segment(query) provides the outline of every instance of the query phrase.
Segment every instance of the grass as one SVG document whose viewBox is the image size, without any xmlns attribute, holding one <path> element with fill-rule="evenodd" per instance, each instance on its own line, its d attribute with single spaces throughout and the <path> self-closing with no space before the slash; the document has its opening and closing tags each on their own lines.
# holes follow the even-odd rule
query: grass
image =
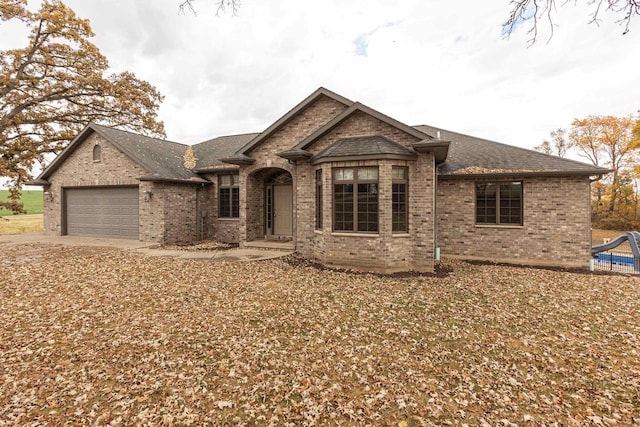
<svg viewBox="0 0 640 427">
<path fill-rule="evenodd" d="M 42 191 L 38 190 L 34 190 L 32 191 L 22 191 L 21 200 L 23 202 L 25 210 L 27 211 L 27 214 L 43 214 L 43 196 Z M 9 192 L 8 190 L 0 190 L 0 201 L 8 201 Z M 15 214 L 8 210 L 4 209 L 0 209 L 0 217 L 5 216 L 11 216 Z"/>
<path fill-rule="evenodd" d="M 0 216 L 0 235 L 19 234 L 30 232 L 43 231 L 43 214 L 20 214 L 22 215 Z"/>
</svg>

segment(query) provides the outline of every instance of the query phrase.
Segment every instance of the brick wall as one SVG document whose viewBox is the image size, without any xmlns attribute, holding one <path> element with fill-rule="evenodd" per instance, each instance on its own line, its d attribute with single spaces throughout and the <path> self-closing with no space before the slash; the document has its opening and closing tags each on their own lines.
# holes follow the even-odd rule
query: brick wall
<svg viewBox="0 0 640 427">
<path fill-rule="evenodd" d="M 219 181 L 217 175 L 211 174 L 205 176 L 213 184 L 202 188 L 202 194 L 200 200 L 200 219 L 202 223 L 202 239 L 214 239 L 221 242 L 230 243 L 239 243 L 239 218 L 218 218 L 219 206 Z"/>
<path fill-rule="evenodd" d="M 568 177 L 526 178 L 510 177 L 506 181 L 523 180 L 524 219 L 521 227 L 475 226 L 475 180 L 458 179 L 452 180 L 440 179 L 437 186 L 437 243 L 441 248 L 443 256 L 452 255 L 470 259 L 481 259 L 532 264 L 576 266 L 587 267 L 591 248 L 590 230 L 589 177 Z"/>
<path fill-rule="evenodd" d="M 140 240 L 146 242 L 151 242 L 163 245 L 188 244 L 205 238 L 206 226 L 203 222 L 198 223 L 198 219 L 207 207 L 207 195 L 208 187 L 201 187 L 190 185 L 174 183 L 148 182 L 142 181 L 139 188 Z M 145 191 L 151 191 L 152 194 L 150 198 L 145 197 Z"/>
<path fill-rule="evenodd" d="M 323 136 L 307 150 L 315 155 L 331 145 L 336 141 L 340 139 L 356 136 L 375 135 L 381 135 L 395 142 L 410 148 L 412 143 L 419 141 L 419 139 L 382 121 L 365 113 L 357 110 L 340 124 Z"/>
<path fill-rule="evenodd" d="M 298 174 L 300 178 L 296 186 L 298 213 L 296 219 L 298 226 L 297 250 L 304 256 L 315 259 L 325 264 L 387 273 L 410 270 L 417 271 L 433 271 L 433 170 L 433 157 L 429 154 L 419 156 L 418 161 L 380 160 L 326 163 L 315 166 L 305 163 L 298 166 Z M 377 166 L 379 175 L 379 232 L 374 234 L 333 232 L 333 204 L 332 167 L 356 167 L 358 166 Z M 409 168 L 408 199 L 409 209 L 408 228 L 407 233 L 392 233 L 392 166 L 405 166 Z M 315 230 L 315 171 L 319 167 L 323 172 L 323 230 Z"/>
<path fill-rule="evenodd" d="M 374 160 L 328 164 L 315 166 L 303 161 L 297 161 L 293 165 L 277 156 L 278 152 L 291 148 L 345 109 L 343 105 L 324 97 L 309 107 L 249 154 L 257 160 L 254 165 L 241 167 L 240 181 L 241 201 L 240 241 L 259 239 L 264 237 L 264 178 L 275 168 L 287 170 L 292 174 L 294 189 L 294 240 L 299 253 L 327 264 L 385 272 L 408 270 L 433 271 L 433 220 L 434 180 L 433 156 L 429 154 L 422 154 L 417 161 Z M 332 230 L 333 195 L 331 180 L 331 168 L 347 166 L 377 166 L 379 170 L 379 232 L 374 235 L 359 233 L 337 233 Z M 365 135 L 382 135 L 407 147 L 418 139 L 365 113 L 357 112 L 324 136 L 309 149 L 314 155 L 341 138 Z M 393 234 L 391 222 L 391 173 L 393 165 L 409 166 L 409 232 L 402 234 Z M 315 171 L 318 167 L 323 169 L 323 230 L 315 230 Z"/>
<path fill-rule="evenodd" d="M 346 106 L 326 96 L 322 96 L 302 111 L 297 114 L 294 118 L 281 129 L 273 134 L 250 152 L 250 156 L 256 159 L 256 163 L 261 163 L 265 166 L 271 166 L 266 164 L 267 160 L 274 161 L 287 161 L 276 156 L 275 154 L 288 149 L 299 143 L 306 137 L 324 125 L 347 108 Z"/>
<path fill-rule="evenodd" d="M 62 215 L 63 200 L 62 199 L 62 187 L 103 186 L 139 185 L 139 181 L 136 178 L 147 173 L 145 170 L 97 134 L 93 133 L 83 141 L 55 171 L 47 180 L 52 184 L 43 190 L 53 193 L 53 201 L 44 200 L 44 232 L 49 235 L 59 235 L 63 232 Z M 97 144 L 101 146 L 101 159 L 98 163 L 93 161 L 93 147 Z"/>
<path fill-rule="evenodd" d="M 198 240 L 197 225 L 197 214 L 196 204 L 197 187 L 193 185 L 189 185 L 170 183 L 172 184 L 164 184 L 164 205 L 165 227 L 163 244 L 187 244 L 192 243 Z"/>
<path fill-rule="evenodd" d="M 206 187 L 199 190 L 197 186 L 189 185 L 141 182 L 136 179 L 148 172 L 96 133 L 92 133 L 87 139 L 80 143 L 64 162 L 57 168 L 49 178 L 50 185 L 44 190 L 53 193 L 53 201 L 44 201 L 44 221 L 46 234 L 59 235 L 63 232 L 62 215 L 63 208 L 62 189 L 70 187 L 110 186 L 136 185 L 139 189 L 139 240 L 146 242 L 154 242 L 160 244 L 178 244 L 191 243 L 199 238 L 199 225 L 196 221 L 196 191 L 205 191 Z M 97 143 L 101 148 L 101 158 L 99 162 L 93 162 L 93 148 Z M 145 190 L 153 193 L 150 198 L 145 197 Z"/>
<path fill-rule="evenodd" d="M 165 184 L 149 182 L 140 182 L 139 191 L 139 209 L 140 219 L 139 217 L 140 232 L 139 239 L 144 242 L 151 242 L 161 244 L 165 242 L 164 232 L 165 228 L 164 199 Z M 152 196 L 146 200 L 145 196 L 145 191 L 150 191 Z"/>
<path fill-rule="evenodd" d="M 285 159 L 278 157 L 277 153 L 290 148 L 318 129 L 347 108 L 342 104 L 326 96 L 322 96 L 302 111 L 281 129 L 276 132 L 251 151 L 249 155 L 256 160 L 254 164 L 240 167 L 240 207 L 239 238 L 241 245 L 243 242 L 264 238 L 264 179 L 271 173 L 279 169 L 287 171 L 291 174 L 294 187 L 293 220 L 293 237 L 295 242 L 297 234 L 296 230 L 297 204 L 295 188 L 298 179 L 295 165 L 291 164 Z"/>
<path fill-rule="evenodd" d="M 409 219 L 411 239 L 412 263 L 413 269 L 417 271 L 433 271 L 434 263 L 435 225 L 435 159 L 432 153 L 421 154 L 416 162 L 409 169 Z"/>
<path fill-rule="evenodd" d="M 314 166 L 306 162 L 298 162 L 296 170 L 297 237 L 297 249 L 302 255 L 316 259 L 325 264 L 369 270 L 387 273 L 406 270 L 423 271 L 433 271 L 433 258 L 434 226 L 433 216 L 434 186 L 434 160 L 432 154 L 421 154 L 416 161 L 376 160 L 326 163 Z M 379 173 L 379 232 L 375 234 L 333 232 L 333 206 L 332 167 L 377 166 Z M 364 113 L 356 112 L 321 138 L 307 150 L 316 155 L 339 139 L 353 136 L 370 135 L 381 135 L 409 147 L 417 138 Z M 409 208 L 408 233 L 392 234 L 391 211 L 392 167 L 394 166 L 407 166 L 409 173 L 408 198 Z M 320 167 L 323 171 L 323 230 L 315 230 L 315 171 Z"/>
</svg>

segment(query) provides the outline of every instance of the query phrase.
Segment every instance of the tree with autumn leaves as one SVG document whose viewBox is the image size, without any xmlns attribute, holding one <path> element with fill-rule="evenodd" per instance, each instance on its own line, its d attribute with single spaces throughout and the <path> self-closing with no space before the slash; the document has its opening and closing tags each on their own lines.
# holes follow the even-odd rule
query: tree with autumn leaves
<svg viewBox="0 0 640 427">
<path fill-rule="evenodd" d="M 551 141 L 546 140 L 535 148 L 548 154 L 554 154 L 562 157 L 571 149 L 595 165 L 611 168 L 613 172 L 601 180 L 592 183 L 592 220 L 595 227 L 624 230 L 640 230 L 640 117 L 630 116 L 625 117 L 605 116 L 591 116 L 573 121 L 568 132 L 561 128 L 550 133 Z"/>
<path fill-rule="evenodd" d="M 155 87 L 127 71 L 108 75 L 108 61 L 90 40 L 93 35 L 89 22 L 76 16 L 74 12 L 59 0 L 45 0 L 36 12 L 29 11 L 26 0 L 0 0 L 0 26 L 4 20 L 20 22 L 30 30 L 27 46 L 20 48 L 0 51 L 0 175 L 11 179 L 10 202 L 0 202 L 0 207 L 17 211 L 21 209 L 19 188 L 31 178 L 31 171 L 45 160 L 45 156 L 58 153 L 90 122 L 126 129 L 153 136 L 165 136 L 163 123 L 157 120 L 157 112 L 163 98 Z"/>
</svg>

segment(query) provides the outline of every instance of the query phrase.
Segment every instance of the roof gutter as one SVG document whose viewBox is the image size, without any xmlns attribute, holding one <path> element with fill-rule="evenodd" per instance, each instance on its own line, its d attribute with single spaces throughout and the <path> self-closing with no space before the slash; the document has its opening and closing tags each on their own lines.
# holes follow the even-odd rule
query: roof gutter
<svg viewBox="0 0 640 427">
<path fill-rule="evenodd" d="M 234 165 L 224 165 L 220 167 L 212 167 L 206 168 L 208 167 L 193 169 L 193 172 L 201 174 L 214 174 L 221 173 L 238 172 L 238 166 Z"/>
<path fill-rule="evenodd" d="M 423 140 L 412 144 L 412 148 L 419 153 L 423 153 L 430 152 L 434 154 L 436 166 L 446 161 L 451 141 L 439 140 Z"/>
<path fill-rule="evenodd" d="M 38 178 L 35 179 L 30 181 L 28 181 L 24 183 L 25 185 L 34 186 L 48 186 L 52 184 L 48 181 L 44 179 Z"/>
<path fill-rule="evenodd" d="M 470 173 L 468 174 L 447 174 L 439 173 L 438 175 L 439 179 L 447 180 L 498 177 L 508 177 L 512 176 L 523 177 L 547 177 L 570 176 L 592 176 L 597 175 L 602 178 L 603 171 L 541 171 L 537 172 L 531 171 L 507 171 L 505 172 Z"/>
<path fill-rule="evenodd" d="M 255 159 L 252 158 L 241 153 L 236 153 L 235 155 L 231 157 L 218 159 L 220 161 L 226 163 L 240 166 L 241 165 L 250 165 L 254 163 Z"/>
<path fill-rule="evenodd" d="M 209 181 L 204 179 L 193 180 L 169 178 L 156 175 L 152 174 L 153 175 L 148 175 L 142 176 L 136 179 L 142 182 L 164 182 L 185 184 L 192 185 L 210 185 L 213 183 Z"/>
</svg>

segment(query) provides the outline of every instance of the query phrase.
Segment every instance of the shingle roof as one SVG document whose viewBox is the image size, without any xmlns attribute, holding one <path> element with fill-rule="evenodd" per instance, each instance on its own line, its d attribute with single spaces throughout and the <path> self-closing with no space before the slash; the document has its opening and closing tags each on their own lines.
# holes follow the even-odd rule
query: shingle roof
<svg viewBox="0 0 640 427">
<path fill-rule="evenodd" d="M 426 125 L 410 127 L 359 103 L 354 103 L 324 88 L 320 88 L 262 133 L 250 133 L 217 137 L 192 146 L 197 161 L 193 171 L 184 166 L 184 155 L 188 146 L 183 144 L 146 136 L 90 123 L 53 161 L 34 182 L 45 186 L 46 180 L 92 132 L 96 132 L 149 172 L 141 180 L 205 183 L 210 182 L 198 174 L 236 167 L 219 159 L 226 159 L 235 164 L 249 164 L 254 160 L 244 154 L 289 121 L 300 111 L 319 97 L 328 96 L 348 106 L 348 108 L 293 147 L 279 154 L 284 158 L 305 159 L 312 155 L 305 150 L 324 134 L 357 112 L 363 112 L 379 119 L 420 139 L 414 146 L 415 150 L 429 146 L 443 148 L 441 155 L 443 160 L 448 147 L 448 155 L 445 162 L 438 167 L 438 175 L 449 178 L 488 175 L 598 175 L 610 172 L 610 170 L 570 160 Z M 341 139 L 311 159 L 312 163 L 345 158 L 374 156 L 412 158 L 416 155 L 415 151 L 381 136 L 366 136 Z"/>
<path fill-rule="evenodd" d="M 463 134 L 427 125 L 420 125 L 415 128 L 434 137 L 440 132 L 440 138 L 451 141 L 447 160 L 439 167 L 438 172 L 440 176 L 457 176 L 513 174 L 517 173 L 521 175 L 560 175 L 564 174 L 573 175 L 598 175 L 610 172 L 611 170 L 568 159 L 548 155 L 538 152 Z"/>
<path fill-rule="evenodd" d="M 226 158 L 230 157 L 250 141 L 260 134 L 258 133 L 243 134 L 217 137 L 192 146 L 197 159 L 195 170 L 199 172 L 203 172 L 209 170 L 214 170 L 221 167 L 228 167 L 230 165 L 219 160 L 222 158 Z"/>
<path fill-rule="evenodd" d="M 336 161 L 342 158 L 351 158 L 370 157 L 381 158 L 388 157 L 413 159 L 418 156 L 415 152 L 399 144 L 379 135 L 373 136 L 364 136 L 340 139 L 327 148 L 311 158 L 311 163 L 318 163 L 324 160 L 329 161 Z"/>
<path fill-rule="evenodd" d="M 188 181 L 202 181 L 202 178 L 184 166 L 184 156 L 187 146 L 183 144 L 145 136 L 129 132 L 93 124 L 94 129 L 106 139 L 114 144 L 127 155 L 150 172 L 145 178 L 150 179 L 177 181 L 183 180 Z"/>
</svg>

